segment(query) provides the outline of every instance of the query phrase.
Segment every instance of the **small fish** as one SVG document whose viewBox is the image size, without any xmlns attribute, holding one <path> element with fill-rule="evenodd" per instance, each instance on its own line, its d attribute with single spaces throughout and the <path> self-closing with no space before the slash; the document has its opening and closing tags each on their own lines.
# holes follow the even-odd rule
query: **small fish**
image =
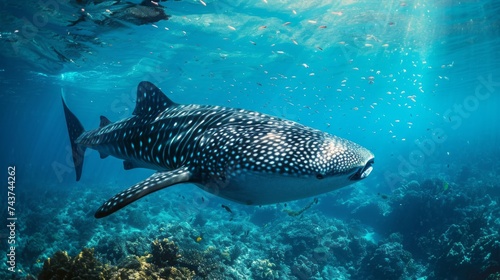
<svg viewBox="0 0 500 280">
<path fill-rule="evenodd" d="M 221 205 L 222 207 L 223 208 L 227 211 L 231 213 L 233 213 L 231 209 L 227 206 L 225 205 Z"/>
<path fill-rule="evenodd" d="M 199 237 L 196 237 L 195 241 L 198 243 L 202 241 L 203 237 L 202 239 L 202 236 L 197 236 Z"/>
<path fill-rule="evenodd" d="M 386 199 L 388 199 L 388 195 L 378 193 L 378 194 L 381 198 L 385 200 Z"/>
</svg>

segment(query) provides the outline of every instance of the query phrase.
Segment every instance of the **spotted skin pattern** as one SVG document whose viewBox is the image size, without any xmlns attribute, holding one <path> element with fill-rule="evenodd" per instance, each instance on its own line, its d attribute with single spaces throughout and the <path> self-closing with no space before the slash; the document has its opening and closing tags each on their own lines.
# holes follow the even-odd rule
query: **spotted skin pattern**
<svg viewBox="0 0 500 280">
<path fill-rule="evenodd" d="M 199 105 L 180 105 L 171 101 L 155 86 L 148 82 L 140 82 L 137 92 L 137 103 L 132 117 L 113 123 L 102 116 L 100 128 L 85 132 L 78 120 L 63 102 L 78 180 L 80 179 L 85 148 L 97 149 L 103 158 L 109 155 L 123 159 L 125 170 L 140 167 L 158 170 L 151 177 L 114 196 L 102 205 L 94 215 L 98 218 L 105 217 L 144 196 L 158 190 L 180 183 L 194 183 L 206 191 L 237 202 L 247 204 L 268 204 L 307 197 L 330 191 L 363 179 L 371 173 L 374 157 L 371 152 L 355 143 L 297 123 L 257 112 L 217 106 Z"/>
</svg>

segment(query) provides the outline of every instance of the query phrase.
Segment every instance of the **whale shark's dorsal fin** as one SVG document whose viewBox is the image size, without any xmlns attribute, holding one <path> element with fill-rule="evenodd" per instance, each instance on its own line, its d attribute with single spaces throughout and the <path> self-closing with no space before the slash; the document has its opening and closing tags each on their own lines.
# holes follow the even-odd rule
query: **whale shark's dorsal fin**
<svg viewBox="0 0 500 280">
<path fill-rule="evenodd" d="M 112 122 L 109 119 L 104 116 L 100 116 L 100 123 L 99 128 L 101 128 L 110 124 Z"/>
<path fill-rule="evenodd" d="M 176 104 L 168 98 L 161 90 L 151 83 L 146 81 L 142 81 L 138 86 L 137 92 L 137 96 L 136 105 L 133 115 L 139 116 L 144 115 L 149 115 L 156 114 L 171 106 Z"/>
</svg>

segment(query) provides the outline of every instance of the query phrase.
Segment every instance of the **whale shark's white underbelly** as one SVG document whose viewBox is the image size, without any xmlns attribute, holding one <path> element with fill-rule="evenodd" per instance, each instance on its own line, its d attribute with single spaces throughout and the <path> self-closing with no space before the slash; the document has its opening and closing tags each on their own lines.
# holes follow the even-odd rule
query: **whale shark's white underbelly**
<svg viewBox="0 0 500 280">
<path fill-rule="evenodd" d="M 263 205 L 289 201 L 308 197 L 328 192 L 345 186 L 351 183 L 344 175 L 319 182 L 315 177 L 307 177 L 285 176 L 277 174 L 269 174 L 257 172 L 246 172 L 232 177 L 224 181 L 219 180 L 215 180 L 204 185 L 197 185 L 201 188 L 214 194 L 239 203 L 249 205 Z"/>
</svg>

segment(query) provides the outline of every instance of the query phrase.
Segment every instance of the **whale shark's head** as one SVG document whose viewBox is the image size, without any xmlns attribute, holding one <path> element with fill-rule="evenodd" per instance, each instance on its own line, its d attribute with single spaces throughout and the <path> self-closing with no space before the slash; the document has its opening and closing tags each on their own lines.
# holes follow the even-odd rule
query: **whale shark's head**
<svg viewBox="0 0 500 280">
<path fill-rule="evenodd" d="M 205 140 L 204 151 L 200 156 L 202 162 L 201 169 L 208 174 L 204 186 L 215 186 L 213 192 L 223 197 L 245 204 L 267 204 L 304 198 L 338 189 L 354 183 L 367 177 L 372 172 L 374 161 L 374 155 L 367 149 L 351 141 L 316 130 L 305 127 L 292 122 L 284 121 L 278 125 L 274 124 L 240 128 L 228 126 L 215 132 Z"/>
<path fill-rule="evenodd" d="M 320 180 L 332 177 L 343 177 L 350 181 L 358 181 L 368 177 L 373 169 L 374 159 L 374 155 L 367 149 L 355 143 L 348 140 L 333 136 L 329 136 L 317 147 L 313 149 L 312 153 L 316 153 L 316 159 L 313 163 L 313 168 L 312 172 L 316 172 L 316 178 Z"/>
</svg>

